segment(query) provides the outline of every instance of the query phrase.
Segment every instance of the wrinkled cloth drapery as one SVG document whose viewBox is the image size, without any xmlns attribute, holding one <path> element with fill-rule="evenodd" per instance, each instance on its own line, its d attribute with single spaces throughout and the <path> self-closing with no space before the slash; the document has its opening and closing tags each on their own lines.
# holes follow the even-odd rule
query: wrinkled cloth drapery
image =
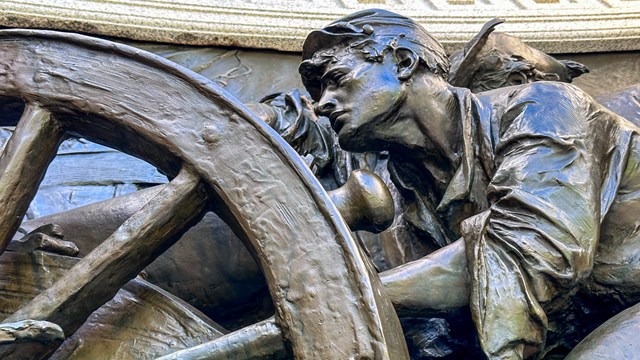
<svg viewBox="0 0 640 360">
<path fill-rule="evenodd" d="M 573 86 L 559 83 L 535 83 L 529 85 L 500 89 L 475 95 L 461 89 L 457 90 L 463 134 L 463 160 L 443 194 L 439 196 L 429 186 L 430 178 L 417 179 L 391 158 L 393 173 L 414 192 L 415 200 L 421 204 L 408 207 L 403 216 L 437 243 L 454 241 L 460 234 L 465 240 L 472 287 L 470 303 L 473 318 L 483 350 L 489 359 L 519 359 L 525 345 L 543 348 L 549 320 L 581 286 L 609 293 L 622 294 L 626 302 L 638 301 L 638 285 L 632 276 L 640 267 L 638 257 L 621 259 L 618 248 L 640 249 L 640 235 L 635 231 L 638 221 L 628 216 L 608 216 L 611 208 L 639 214 L 640 180 L 637 172 L 640 154 L 637 150 L 638 128 L 602 107 L 587 95 Z M 613 262 L 626 268 L 613 279 L 610 271 L 599 271 Z"/>
<path fill-rule="evenodd" d="M 470 306 L 482 348 L 489 359 L 519 359 L 526 344 L 543 350 L 548 329 L 555 320 L 564 321 L 562 313 L 573 295 L 580 290 L 598 296 L 611 298 L 622 308 L 640 301 L 640 236 L 640 215 L 640 198 L 640 144 L 637 127 L 600 106 L 592 98 L 573 86 L 559 83 L 539 83 L 491 91 L 474 95 L 463 89 L 455 89 L 462 125 L 462 161 L 445 190 L 438 192 L 434 184 L 439 180 L 405 163 L 390 160 L 389 167 L 394 182 L 404 190 L 403 220 L 412 226 L 417 236 L 431 248 L 443 247 L 461 237 L 465 239 L 472 286 Z M 305 140 L 309 132 L 313 141 L 300 142 L 313 157 L 318 170 L 337 160 L 336 153 L 342 153 L 334 141 L 317 141 L 332 138 L 326 128 L 291 125 L 302 123 L 300 118 L 313 117 L 311 106 L 292 106 L 305 101 L 296 92 L 266 98 L 266 103 L 285 109 L 296 108 L 295 121 L 280 121 L 280 132 Z"/>
</svg>

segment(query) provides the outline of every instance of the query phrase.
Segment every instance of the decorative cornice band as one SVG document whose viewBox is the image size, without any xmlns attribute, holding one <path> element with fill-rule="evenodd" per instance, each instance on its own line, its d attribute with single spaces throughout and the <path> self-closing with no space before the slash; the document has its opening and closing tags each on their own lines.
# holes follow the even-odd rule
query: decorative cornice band
<svg viewBox="0 0 640 360">
<path fill-rule="evenodd" d="M 499 27 L 499 31 L 508 32 L 547 52 L 556 53 L 597 52 L 601 51 L 640 50 L 640 0 L 326 0 L 297 1 L 285 0 L 237 0 L 225 1 L 203 0 L 3 0 L 0 4 L 0 25 L 10 27 L 44 28 L 75 31 L 140 40 L 195 45 L 215 45 L 273 49 L 285 51 L 299 51 L 306 34 L 343 15 L 368 7 L 386 8 L 413 18 L 420 22 L 449 50 L 458 48 L 478 31 L 486 21 L 494 17 L 504 18 L 508 21 Z"/>
</svg>

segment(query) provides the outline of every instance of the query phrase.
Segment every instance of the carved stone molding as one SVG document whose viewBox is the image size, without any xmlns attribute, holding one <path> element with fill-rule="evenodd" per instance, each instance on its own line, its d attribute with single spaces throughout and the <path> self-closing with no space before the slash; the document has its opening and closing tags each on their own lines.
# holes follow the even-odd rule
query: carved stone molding
<svg viewBox="0 0 640 360">
<path fill-rule="evenodd" d="M 363 8 L 375 7 L 386 8 L 418 20 L 450 50 L 458 48 L 478 31 L 484 22 L 493 17 L 500 17 L 508 20 L 499 29 L 517 36 L 546 52 L 558 53 L 590 52 L 640 49 L 640 0 L 326 0 L 226 0 L 18 0 L 5 0 L 0 3 L 0 25 L 10 27 L 34 27 L 76 31 L 141 40 L 198 45 L 216 45 L 274 49 L 286 51 L 299 51 L 306 34 L 341 16 Z"/>
</svg>

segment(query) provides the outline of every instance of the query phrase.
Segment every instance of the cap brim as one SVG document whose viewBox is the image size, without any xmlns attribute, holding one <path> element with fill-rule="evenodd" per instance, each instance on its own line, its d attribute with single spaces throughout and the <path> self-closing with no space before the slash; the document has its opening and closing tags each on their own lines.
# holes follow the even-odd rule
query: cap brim
<svg viewBox="0 0 640 360">
<path fill-rule="evenodd" d="M 302 58 L 303 62 L 300 68 L 304 66 L 307 68 L 307 72 L 320 72 L 324 70 L 320 69 L 314 69 L 312 62 L 305 64 L 305 60 L 309 60 L 319 51 L 328 50 L 340 46 L 347 46 L 359 39 L 367 37 L 367 35 L 356 33 L 349 33 L 329 32 L 324 29 L 312 31 L 307 37 L 303 45 Z M 318 101 L 320 94 L 320 78 L 322 74 L 318 73 L 316 77 L 305 77 L 303 73 L 302 81 L 305 87 L 310 94 L 313 100 Z"/>
<path fill-rule="evenodd" d="M 307 37 L 303 45 L 302 54 L 302 59 L 305 60 L 310 59 L 316 52 L 321 50 L 330 49 L 339 45 L 350 44 L 355 40 L 367 37 L 367 35 L 359 33 L 336 33 L 323 30 L 313 30 Z"/>
<path fill-rule="evenodd" d="M 465 46 L 463 50 L 463 59 L 451 69 L 449 76 L 449 81 L 452 85 L 462 87 L 469 87 L 471 80 L 481 63 L 478 60 L 487 41 L 490 34 L 494 31 L 496 26 L 503 23 L 506 20 L 495 18 L 485 23 L 480 32 L 473 37 Z"/>
</svg>

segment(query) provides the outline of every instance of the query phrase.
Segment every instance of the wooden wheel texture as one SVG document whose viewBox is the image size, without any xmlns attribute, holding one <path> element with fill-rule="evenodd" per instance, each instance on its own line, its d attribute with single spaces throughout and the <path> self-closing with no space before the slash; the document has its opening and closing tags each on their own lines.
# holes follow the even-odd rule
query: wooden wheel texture
<svg viewBox="0 0 640 360">
<path fill-rule="evenodd" d="M 0 250 L 4 250 L 15 232 L 60 142 L 68 135 L 77 135 L 139 157 L 156 166 L 173 180 L 97 248 L 86 256 L 61 279 L 11 316 L 5 322 L 27 319 L 46 320 L 60 325 L 68 337 L 83 323 L 89 314 L 110 299 L 120 288 L 173 243 L 208 210 L 214 211 L 227 221 L 258 261 L 265 275 L 276 310 L 276 321 L 294 358 L 341 359 L 402 359 L 408 356 L 398 319 L 371 265 L 351 237 L 347 227 L 321 187 L 293 150 L 240 103 L 210 81 L 159 57 L 131 47 L 84 36 L 46 31 L 2 30 L 0 37 L 0 96 L 19 97 L 27 104 L 21 119 L 0 160 Z"/>
</svg>

